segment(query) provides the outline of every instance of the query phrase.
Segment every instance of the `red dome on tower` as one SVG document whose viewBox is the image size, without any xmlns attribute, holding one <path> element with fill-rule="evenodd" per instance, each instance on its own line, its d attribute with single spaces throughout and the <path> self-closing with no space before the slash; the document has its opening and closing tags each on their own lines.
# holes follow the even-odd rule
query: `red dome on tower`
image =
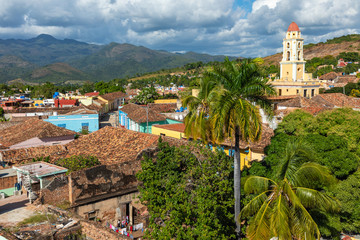
<svg viewBox="0 0 360 240">
<path fill-rule="evenodd" d="M 292 22 L 289 26 L 287 31 L 289 32 L 292 31 L 300 31 L 299 27 L 298 26 L 295 22 Z"/>
</svg>

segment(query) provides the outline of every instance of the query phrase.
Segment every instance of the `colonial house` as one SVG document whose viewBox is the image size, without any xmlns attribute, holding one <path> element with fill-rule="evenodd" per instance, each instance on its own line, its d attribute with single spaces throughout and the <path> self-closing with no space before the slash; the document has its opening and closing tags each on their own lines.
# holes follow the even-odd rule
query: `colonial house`
<svg viewBox="0 0 360 240">
<path fill-rule="evenodd" d="M 97 131 L 99 128 L 99 115 L 97 111 L 95 110 L 88 109 L 87 107 L 83 107 L 75 109 L 74 110 L 65 114 L 60 115 L 56 113 L 52 115 L 48 116 L 48 118 L 44 120 L 55 125 L 59 127 L 65 128 L 76 132 L 86 131 L 91 132 Z"/>
<path fill-rule="evenodd" d="M 123 105 L 125 103 L 126 93 L 120 92 L 114 92 L 98 96 L 98 100 L 99 99 L 104 102 L 105 102 L 105 112 L 111 111 L 113 110 L 117 110 L 119 106 Z"/>
<path fill-rule="evenodd" d="M 13 149 L 33 147 L 41 146 L 58 145 L 65 144 L 70 142 L 74 140 L 75 132 L 59 127 L 45 121 L 37 119 L 30 119 L 16 125 L 0 130 L 0 149 Z"/>
<path fill-rule="evenodd" d="M 152 133 L 152 125 L 160 125 L 176 123 L 180 123 L 180 121 L 173 120 L 168 118 L 164 115 L 159 113 L 158 112 L 148 108 L 147 106 L 142 106 L 130 103 L 124 106 L 119 109 L 119 122 L 121 126 L 127 129 L 140 132 L 147 133 Z"/>
</svg>

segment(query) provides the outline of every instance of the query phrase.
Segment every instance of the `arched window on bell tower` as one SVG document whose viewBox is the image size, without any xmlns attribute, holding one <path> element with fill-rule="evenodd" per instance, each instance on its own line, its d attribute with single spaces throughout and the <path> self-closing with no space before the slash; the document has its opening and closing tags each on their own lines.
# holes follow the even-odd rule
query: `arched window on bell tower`
<svg viewBox="0 0 360 240">
<path fill-rule="evenodd" d="M 287 61 L 290 61 L 290 51 L 288 51 L 287 54 Z"/>
<path fill-rule="evenodd" d="M 290 48 L 290 44 L 291 43 L 287 42 L 287 48 Z"/>
<path fill-rule="evenodd" d="M 299 50 L 298 53 L 298 60 L 300 60 L 301 56 L 300 57 L 301 52 Z"/>
</svg>

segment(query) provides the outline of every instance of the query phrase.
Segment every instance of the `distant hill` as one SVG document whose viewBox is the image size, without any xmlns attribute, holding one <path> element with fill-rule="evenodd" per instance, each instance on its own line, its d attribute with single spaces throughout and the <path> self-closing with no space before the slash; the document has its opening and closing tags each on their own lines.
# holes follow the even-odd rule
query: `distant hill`
<svg viewBox="0 0 360 240">
<path fill-rule="evenodd" d="M 49 35 L 41 34 L 38 37 L 26 40 L 18 40 L 12 39 L 4 40 L 0 40 L 0 74 L 0 83 L 10 81 L 16 79 L 39 83 L 47 81 L 57 83 L 72 80 L 90 80 L 92 81 L 103 80 L 107 81 L 116 78 L 130 77 L 139 74 L 183 66 L 184 64 L 200 61 L 204 62 L 215 61 L 222 61 L 225 56 L 213 56 L 206 54 L 199 54 L 194 52 L 190 52 L 183 54 L 153 50 L 140 46 L 136 46 L 128 44 L 111 43 L 107 45 L 98 45 L 85 43 L 70 39 L 59 40 Z"/>
<path fill-rule="evenodd" d="M 117 77 L 122 78 L 127 76 L 130 77 L 138 73 L 154 72 L 163 69 L 167 69 L 182 66 L 188 63 L 200 61 L 206 62 L 213 61 L 220 61 L 224 60 L 224 56 L 213 56 L 205 54 L 200 54 L 191 52 L 183 54 L 176 54 L 164 51 L 159 51 L 153 50 L 140 46 L 136 46 L 129 44 L 110 43 L 110 44 L 106 46 L 96 53 L 78 60 L 73 61 L 69 64 L 87 73 L 100 80 L 109 80 Z"/>
<path fill-rule="evenodd" d="M 304 45 L 304 59 L 309 60 L 315 57 L 324 57 L 328 55 L 337 56 L 342 52 L 356 52 L 360 53 L 360 34 L 353 34 L 350 35 L 339 37 L 328 40 L 324 43 L 323 42 L 315 44 L 309 43 L 311 44 Z M 282 57 L 282 53 L 278 53 L 264 58 L 265 63 L 270 64 L 278 65 Z"/>
<path fill-rule="evenodd" d="M 1 56 L 0 59 L 0 83 L 3 82 L 18 78 L 24 74 L 36 68 L 36 65 L 33 64 L 29 62 L 25 61 L 19 57 L 15 56 Z"/>
<path fill-rule="evenodd" d="M 22 78 L 23 79 L 27 82 L 32 82 L 41 83 L 49 81 L 49 82 L 64 83 L 70 80 L 90 80 L 90 76 L 85 73 L 77 69 L 70 66 L 69 64 L 65 63 L 55 63 L 42 67 L 38 68 L 31 72 L 27 74 L 24 74 Z"/>
<path fill-rule="evenodd" d="M 24 60 L 33 64 L 40 66 L 42 66 L 57 62 L 65 62 L 77 58 L 90 55 L 96 52 L 103 47 L 99 45 L 85 43 L 70 39 L 59 40 L 55 38 L 50 35 L 45 34 L 41 34 L 35 38 L 24 40 L 14 39 L 0 40 L 0 56 L 9 55 L 13 55 L 19 57 Z"/>
</svg>

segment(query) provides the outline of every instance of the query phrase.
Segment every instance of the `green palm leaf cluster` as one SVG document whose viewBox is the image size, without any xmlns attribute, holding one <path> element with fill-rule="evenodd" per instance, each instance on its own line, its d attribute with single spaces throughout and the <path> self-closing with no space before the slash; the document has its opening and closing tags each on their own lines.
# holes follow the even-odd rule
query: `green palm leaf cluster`
<svg viewBox="0 0 360 240">
<path fill-rule="evenodd" d="M 335 183 L 335 178 L 331 176 L 330 171 L 325 167 L 311 161 L 314 155 L 311 149 L 299 141 L 289 141 L 286 147 L 286 152 L 283 159 L 281 159 L 277 176 L 274 180 L 265 177 L 251 176 L 245 182 L 244 189 L 247 194 L 254 194 L 256 195 L 242 210 L 238 218 L 252 217 L 247 228 L 247 235 L 249 239 L 270 239 L 273 237 L 280 239 L 320 239 L 320 232 L 316 223 L 309 213 L 307 209 L 314 208 L 325 211 L 335 212 L 339 210 L 339 205 L 337 201 L 321 190 L 324 186 L 329 186 Z"/>
<path fill-rule="evenodd" d="M 200 87 L 198 97 L 190 96 L 182 100 L 183 106 L 188 106 L 189 112 L 185 119 L 185 135 L 194 139 L 200 139 L 206 142 L 210 141 L 216 143 L 221 143 L 225 138 L 235 139 L 234 150 L 234 183 L 235 205 L 235 217 L 240 213 L 240 147 L 239 149 L 240 140 L 247 141 L 256 141 L 260 139 L 262 129 L 261 118 L 259 108 L 263 108 L 271 116 L 271 104 L 266 97 L 276 94 L 274 90 L 267 80 L 262 77 L 257 63 L 248 59 L 241 62 L 234 62 L 226 58 L 223 64 L 217 65 L 211 70 L 205 73 L 200 82 Z M 237 221 L 237 231 L 240 231 L 240 225 Z"/>
</svg>

